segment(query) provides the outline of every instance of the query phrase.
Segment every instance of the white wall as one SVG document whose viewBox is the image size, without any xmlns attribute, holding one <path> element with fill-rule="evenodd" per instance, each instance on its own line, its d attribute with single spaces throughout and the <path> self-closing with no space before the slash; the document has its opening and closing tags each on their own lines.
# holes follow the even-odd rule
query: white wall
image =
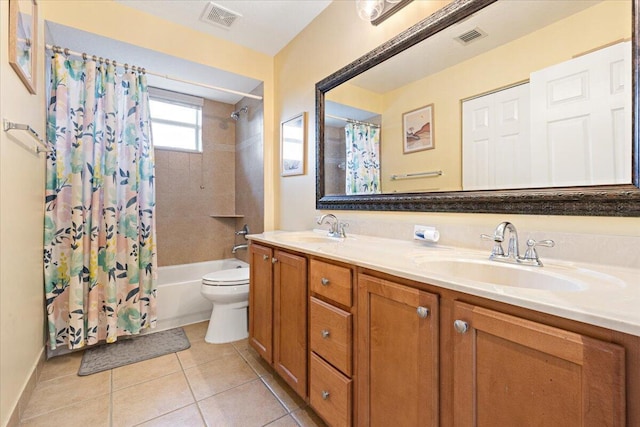
<svg viewBox="0 0 640 427">
<path fill-rule="evenodd" d="M 0 379 L 0 425 L 6 424 L 44 348 L 43 248 L 44 154 L 37 155 L 32 151 L 33 141 L 24 131 L 14 131 L 10 133 L 0 132 Z M 0 1 L 0 93 L 0 116 L 16 122 L 29 124 L 43 137 L 45 127 L 43 69 L 43 53 L 38 54 L 37 95 L 30 95 L 8 63 L 8 1 Z M 40 20 L 39 31 L 39 43 L 43 42 L 43 26 Z"/>
</svg>

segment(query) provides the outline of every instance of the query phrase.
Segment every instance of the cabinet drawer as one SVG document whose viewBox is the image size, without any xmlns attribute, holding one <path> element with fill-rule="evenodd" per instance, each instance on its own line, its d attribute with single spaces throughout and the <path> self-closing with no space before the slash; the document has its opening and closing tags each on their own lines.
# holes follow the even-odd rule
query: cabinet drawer
<svg viewBox="0 0 640 427">
<path fill-rule="evenodd" d="M 352 303 L 352 278 L 351 269 L 317 260 L 311 260 L 310 268 L 311 272 L 310 277 L 311 281 L 310 286 L 312 292 L 319 294 L 345 306 L 351 307 Z"/>
<path fill-rule="evenodd" d="M 310 348 L 349 377 L 352 373 L 352 315 L 331 305 L 312 297 L 310 307 Z"/>
<path fill-rule="evenodd" d="M 344 376 L 325 362 L 315 354 L 311 352 L 310 375 L 310 403 L 314 410 L 330 425 L 335 427 L 342 426 L 350 426 L 352 417 L 352 381 Z"/>
</svg>

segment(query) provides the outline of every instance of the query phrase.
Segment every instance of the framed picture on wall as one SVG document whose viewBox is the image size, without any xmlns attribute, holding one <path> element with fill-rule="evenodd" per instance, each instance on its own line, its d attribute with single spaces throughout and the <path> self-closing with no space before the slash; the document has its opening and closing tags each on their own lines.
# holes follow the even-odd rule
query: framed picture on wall
<svg viewBox="0 0 640 427">
<path fill-rule="evenodd" d="M 434 108 L 433 103 L 408 112 L 403 114 L 403 154 L 432 149 L 435 147 L 434 142 L 434 123 L 433 114 Z"/>
<path fill-rule="evenodd" d="M 281 164 L 281 176 L 286 176 L 305 175 L 306 132 L 307 124 L 307 113 L 303 112 L 281 123 L 281 144 L 280 148 Z"/>
<path fill-rule="evenodd" d="M 9 0 L 9 63 L 32 95 L 36 93 L 37 23 L 37 4 L 35 0 Z"/>
</svg>

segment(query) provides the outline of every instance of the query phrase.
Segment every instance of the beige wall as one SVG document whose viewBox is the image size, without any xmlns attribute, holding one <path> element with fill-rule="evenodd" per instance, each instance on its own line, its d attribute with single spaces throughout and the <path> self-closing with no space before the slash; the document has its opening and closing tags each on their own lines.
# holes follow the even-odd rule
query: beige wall
<svg viewBox="0 0 640 427">
<path fill-rule="evenodd" d="M 284 49 L 276 55 L 275 62 L 276 89 L 276 122 L 302 111 L 308 111 L 312 118 L 315 110 L 315 96 L 314 87 L 317 82 L 371 50 L 391 37 L 427 16 L 434 9 L 448 2 L 413 2 L 376 28 L 357 19 L 352 1 L 335 1 L 297 37 Z M 553 232 L 569 232 L 596 235 L 602 234 L 632 236 L 640 236 L 640 218 L 601 218 L 566 216 L 549 216 L 478 214 L 352 212 L 342 211 L 337 213 L 339 217 L 357 223 L 383 224 L 378 230 L 388 230 L 392 234 L 399 230 L 395 225 L 402 225 L 402 230 L 406 230 L 413 224 L 431 224 L 463 228 L 473 226 L 490 232 L 499 221 L 512 220 L 522 230 L 537 230 L 549 233 L 548 238 L 553 238 Z M 314 218 L 318 213 L 315 208 L 315 174 L 312 172 L 304 176 L 283 178 L 275 175 L 278 185 L 277 212 L 278 228 L 289 230 L 307 229 L 315 226 Z M 315 121 L 311 119 L 308 128 L 309 142 L 308 157 L 310 161 L 309 171 L 315 170 Z M 477 236 L 470 234 L 470 238 L 477 240 Z M 627 252 L 632 248 L 621 248 Z M 401 234 L 408 238 L 411 234 Z"/>
<path fill-rule="evenodd" d="M 33 140 L 24 131 L 0 132 L 0 425 L 6 425 L 23 391 L 34 386 L 27 382 L 39 359 L 44 347 L 43 242 L 43 210 L 45 154 L 36 155 L 33 151 Z M 30 95 L 9 64 L 7 52 L 8 38 L 8 1 L 0 1 L 0 116 L 16 122 L 30 124 L 40 135 L 44 135 L 45 102 L 43 78 L 43 55 L 38 53 L 37 95 Z M 42 25 L 39 25 L 39 42 L 42 43 Z"/>
</svg>

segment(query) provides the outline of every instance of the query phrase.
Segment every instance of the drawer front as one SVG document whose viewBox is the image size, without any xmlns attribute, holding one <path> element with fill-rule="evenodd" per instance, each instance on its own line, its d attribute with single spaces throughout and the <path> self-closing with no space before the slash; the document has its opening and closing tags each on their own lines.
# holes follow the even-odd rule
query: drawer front
<svg viewBox="0 0 640 427">
<path fill-rule="evenodd" d="M 352 376 L 352 315 L 331 305 L 312 297 L 310 305 L 310 345 L 311 349 L 341 371 L 348 376 Z"/>
<path fill-rule="evenodd" d="M 335 265 L 317 260 L 311 260 L 310 268 L 311 272 L 310 277 L 311 281 L 310 286 L 312 292 L 319 294 L 345 306 L 351 307 L 352 303 L 352 273 L 350 269 L 345 267 Z"/>
<path fill-rule="evenodd" d="M 333 368 L 314 353 L 311 353 L 310 372 L 310 403 L 314 410 L 330 425 L 334 427 L 345 426 L 350 426 L 352 421 L 352 381 Z"/>
</svg>

